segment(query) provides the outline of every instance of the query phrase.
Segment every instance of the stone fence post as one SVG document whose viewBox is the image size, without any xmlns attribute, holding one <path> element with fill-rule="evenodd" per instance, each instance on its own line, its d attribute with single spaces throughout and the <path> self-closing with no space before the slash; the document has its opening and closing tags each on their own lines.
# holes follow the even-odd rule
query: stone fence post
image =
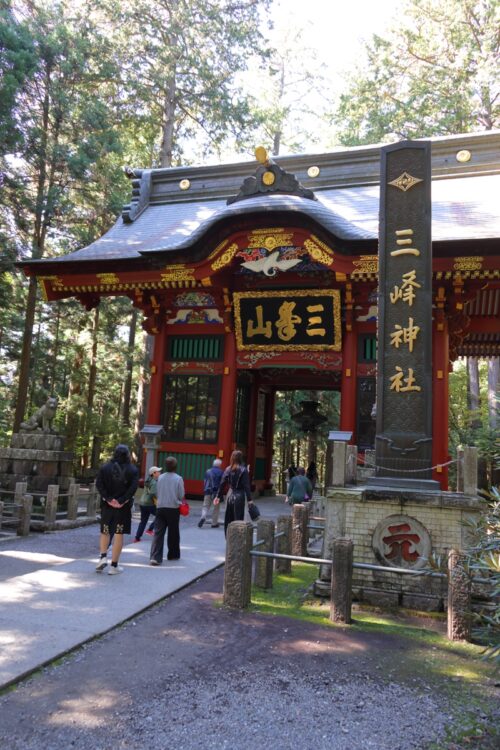
<svg viewBox="0 0 500 750">
<path fill-rule="evenodd" d="M 302 504 L 294 504 L 292 507 L 292 555 L 305 556 L 307 552 L 308 533 L 307 524 L 308 515 L 305 506 Z"/>
<path fill-rule="evenodd" d="M 19 517 L 16 535 L 22 536 L 26 536 L 29 534 L 32 508 L 33 504 L 33 495 L 24 495 L 21 499 L 19 511 Z"/>
<path fill-rule="evenodd" d="M 15 484 L 14 503 L 15 507 L 13 513 L 13 518 L 19 519 L 20 507 L 22 503 L 22 500 L 27 491 L 27 482 L 18 482 Z"/>
<path fill-rule="evenodd" d="M 353 540 L 346 538 L 336 538 L 333 543 L 332 567 L 331 582 L 331 597 L 330 620 L 334 622 L 349 624 L 351 620 L 352 592 L 353 554 Z"/>
<path fill-rule="evenodd" d="M 90 517 L 95 518 L 97 514 L 98 496 L 97 490 L 95 481 L 89 487 L 89 492 L 87 498 L 87 509 L 86 514 Z"/>
<path fill-rule="evenodd" d="M 478 447 L 465 446 L 463 452 L 463 494 L 475 496 L 477 495 L 478 482 Z"/>
<path fill-rule="evenodd" d="M 68 520 L 73 521 L 77 519 L 78 511 L 79 489 L 79 485 L 72 483 L 69 487 L 68 495 L 67 516 Z"/>
<path fill-rule="evenodd" d="M 57 509 L 59 490 L 59 485 L 49 485 L 47 491 L 44 520 L 46 524 L 51 524 L 56 522 L 57 516 Z"/>
<path fill-rule="evenodd" d="M 471 581 L 464 564 L 466 558 L 459 551 L 451 549 L 448 556 L 448 597 L 447 630 L 448 639 L 454 641 L 470 641 L 471 633 Z"/>
<path fill-rule="evenodd" d="M 334 441 L 333 446 L 333 459 L 332 482 L 332 486 L 345 486 L 346 480 L 346 464 L 347 446 L 345 442 L 341 441 Z"/>
<path fill-rule="evenodd" d="M 229 524 L 227 531 L 226 552 L 226 559 L 224 573 L 223 603 L 228 607 L 243 609 L 249 606 L 251 599 L 251 583 L 252 559 L 250 552 L 253 542 L 253 524 L 242 521 L 234 521 Z"/>
<path fill-rule="evenodd" d="M 265 558 L 257 557 L 256 560 L 254 580 L 255 585 L 264 589 L 269 589 L 273 587 L 273 558 Z M 264 540 L 264 544 L 258 546 L 255 550 L 260 551 L 273 553 L 274 549 L 274 544 L 275 524 L 273 520 L 265 519 L 260 518 L 257 523 L 257 540 Z"/>
<path fill-rule="evenodd" d="M 277 533 L 283 532 L 283 536 L 279 536 L 276 540 L 276 552 L 280 554 L 285 554 L 292 555 L 292 517 L 290 516 L 280 515 L 277 520 Z M 291 573 L 291 560 L 276 559 L 275 566 L 276 572 L 287 574 Z"/>
<path fill-rule="evenodd" d="M 346 452 L 346 471 L 345 480 L 347 484 L 356 484 L 357 478 L 357 467 L 358 449 L 356 445 L 347 445 Z"/>
</svg>

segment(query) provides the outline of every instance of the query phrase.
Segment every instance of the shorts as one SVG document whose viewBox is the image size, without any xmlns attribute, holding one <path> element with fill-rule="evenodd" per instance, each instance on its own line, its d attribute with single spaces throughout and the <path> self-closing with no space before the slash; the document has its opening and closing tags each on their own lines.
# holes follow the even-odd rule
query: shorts
<svg viewBox="0 0 500 750">
<path fill-rule="evenodd" d="M 101 499 L 101 520 L 100 529 L 101 533 L 109 535 L 112 532 L 118 534 L 131 534 L 132 508 L 132 504 L 129 502 L 121 508 L 113 508 Z"/>
</svg>

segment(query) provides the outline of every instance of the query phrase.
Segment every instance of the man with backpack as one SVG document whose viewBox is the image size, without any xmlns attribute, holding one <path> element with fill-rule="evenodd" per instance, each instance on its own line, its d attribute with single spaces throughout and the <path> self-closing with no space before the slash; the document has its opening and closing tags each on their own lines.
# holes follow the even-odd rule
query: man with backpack
<svg viewBox="0 0 500 750">
<path fill-rule="evenodd" d="M 217 494 L 223 472 L 221 468 L 222 462 L 220 459 L 214 459 L 212 467 L 205 472 L 204 481 L 204 497 L 201 517 L 197 527 L 201 528 L 204 524 L 213 501 Z M 220 504 L 213 504 L 212 519 L 211 527 L 216 529 L 219 525 L 218 519 Z"/>
<path fill-rule="evenodd" d="M 96 567 L 96 572 L 101 573 L 108 567 L 107 554 L 111 534 L 113 537 L 111 564 L 108 570 L 108 575 L 115 575 L 124 571 L 118 564 L 123 545 L 123 535 L 131 533 L 132 508 L 139 477 L 138 469 L 132 464 L 128 446 L 119 444 L 115 449 L 112 459 L 100 467 L 96 480 L 97 489 L 101 496 L 100 554 L 100 558 Z"/>
</svg>

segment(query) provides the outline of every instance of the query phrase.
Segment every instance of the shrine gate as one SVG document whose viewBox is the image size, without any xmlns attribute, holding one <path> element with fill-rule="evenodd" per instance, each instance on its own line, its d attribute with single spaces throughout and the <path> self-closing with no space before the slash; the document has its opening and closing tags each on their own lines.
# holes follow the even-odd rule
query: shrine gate
<svg viewBox="0 0 500 750">
<path fill-rule="evenodd" d="M 378 238 L 380 146 L 341 149 L 325 154 L 291 156 L 269 160 L 261 149 L 258 162 L 191 168 L 129 170 L 133 197 L 112 229 L 91 245 L 62 257 L 22 262 L 25 274 L 37 276 L 46 301 L 75 297 L 90 311 L 103 296 L 126 296 L 143 312 L 145 329 L 154 337 L 147 425 L 162 425 L 164 430 L 155 463 L 161 465 L 166 455 L 175 454 L 189 494 L 202 494 L 202 476 L 216 456 L 226 463 L 233 448 L 243 449 L 257 490 L 270 489 L 275 395 L 279 389 L 336 390 L 341 394 L 340 430 L 351 431 L 360 451 L 374 446 L 375 423 L 372 417 L 377 359 L 376 334 L 378 307 Z M 500 219 L 497 200 L 500 193 L 500 136 L 499 132 L 431 139 L 432 203 L 432 478 L 447 488 L 448 434 L 448 374 L 453 361 L 460 356 L 498 357 L 500 353 Z"/>
</svg>

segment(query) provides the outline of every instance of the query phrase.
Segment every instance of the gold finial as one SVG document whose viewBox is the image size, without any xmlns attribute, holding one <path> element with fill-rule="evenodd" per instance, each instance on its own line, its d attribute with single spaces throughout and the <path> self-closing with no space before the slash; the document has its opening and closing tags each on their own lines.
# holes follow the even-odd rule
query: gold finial
<svg viewBox="0 0 500 750">
<path fill-rule="evenodd" d="M 268 165 L 269 161 L 267 151 L 263 146 L 258 146 L 255 150 L 255 155 L 257 160 L 262 164 L 266 166 Z"/>
</svg>

